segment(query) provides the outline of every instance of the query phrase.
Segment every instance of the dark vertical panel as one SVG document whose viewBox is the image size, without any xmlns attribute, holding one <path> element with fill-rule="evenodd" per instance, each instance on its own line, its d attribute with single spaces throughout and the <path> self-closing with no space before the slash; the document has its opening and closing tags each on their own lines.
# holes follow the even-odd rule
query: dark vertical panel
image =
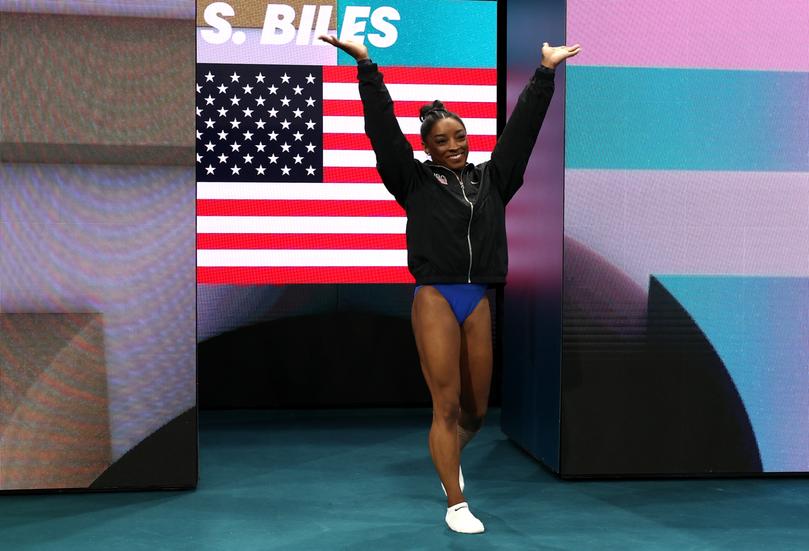
<svg viewBox="0 0 809 551">
<path fill-rule="evenodd" d="M 547 115 L 533 156 L 526 172 L 524 186 L 509 205 L 507 216 L 510 263 L 509 283 L 504 291 L 502 421 L 503 432 L 553 470 L 559 470 L 561 302 L 564 152 L 564 110 L 565 80 L 564 64 L 557 68 L 555 96 Z M 542 41 L 557 45 L 565 41 L 565 1 L 555 0 L 540 3 L 523 0 L 509 2 L 506 16 L 507 108 L 509 114 L 520 92 L 540 62 Z"/>
</svg>

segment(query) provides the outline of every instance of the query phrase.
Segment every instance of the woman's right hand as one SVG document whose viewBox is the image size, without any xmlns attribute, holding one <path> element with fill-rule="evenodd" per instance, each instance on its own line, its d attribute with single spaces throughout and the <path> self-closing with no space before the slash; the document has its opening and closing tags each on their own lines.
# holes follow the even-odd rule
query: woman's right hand
<svg viewBox="0 0 809 551">
<path fill-rule="evenodd" d="M 368 48 L 364 45 L 356 42 L 345 40 L 347 41 L 341 41 L 337 39 L 337 37 L 329 35 L 322 35 L 317 38 L 342 50 L 351 56 L 357 61 L 369 58 L 368 53 Z"/>
</svg>

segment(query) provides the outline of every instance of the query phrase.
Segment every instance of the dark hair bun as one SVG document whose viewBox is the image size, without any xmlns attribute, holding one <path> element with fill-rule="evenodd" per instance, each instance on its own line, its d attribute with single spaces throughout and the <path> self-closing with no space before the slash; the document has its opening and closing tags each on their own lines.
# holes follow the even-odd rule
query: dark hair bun
<svg viewBox="0 0 809 551">
<path fill-rule="evenodd" d="M 439 100 L 435 100 L 432 104 L 426 104 L 421 107 L 420 110 L 419 120 L 423 122 L 428 115 L 432 112 L 437 111 L 446 111 L 443 103 Z"/>
</svg>

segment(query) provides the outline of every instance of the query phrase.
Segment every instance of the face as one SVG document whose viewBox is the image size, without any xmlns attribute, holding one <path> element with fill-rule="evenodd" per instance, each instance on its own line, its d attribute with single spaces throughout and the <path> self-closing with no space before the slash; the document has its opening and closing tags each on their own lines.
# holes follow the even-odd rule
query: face
<svg viewBox="0 0 809 551">
<path fill-rule="evenodd" d="M 463 125 L 454 118 L 444 118 L 439 120 L 434 124 L 426 138 L 424 149 L 431 157 L 434 163 L 445 166 L 453 170 L 460 170 L 466 165 L 468 154 L 468 147 L 466 131 Z"/>
</svg>

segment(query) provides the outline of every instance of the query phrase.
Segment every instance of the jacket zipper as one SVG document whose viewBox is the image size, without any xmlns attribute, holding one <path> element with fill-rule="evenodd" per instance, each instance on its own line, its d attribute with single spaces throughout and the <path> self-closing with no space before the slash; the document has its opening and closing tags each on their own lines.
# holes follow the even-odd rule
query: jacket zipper
<svg viewBox="0 0 809 551">
<path fill-rule="evenodd" d="M 460 185 L 462 192 L 464 198 L 470 207 L 470 216 L 467 231 L 467 238 L 469 254 L 469 265 L 467 283 L 471 283 L 471 272 L 473 255 L 471 241 L 471 225 L 474 212 L 474 205 L 467 197 L 465 193 L 465 188 L 461 178 L 453 171 L 451 171 L 458 181 Z M 463 176 L 464 167 L 460 175 Z"/>
</svg>

